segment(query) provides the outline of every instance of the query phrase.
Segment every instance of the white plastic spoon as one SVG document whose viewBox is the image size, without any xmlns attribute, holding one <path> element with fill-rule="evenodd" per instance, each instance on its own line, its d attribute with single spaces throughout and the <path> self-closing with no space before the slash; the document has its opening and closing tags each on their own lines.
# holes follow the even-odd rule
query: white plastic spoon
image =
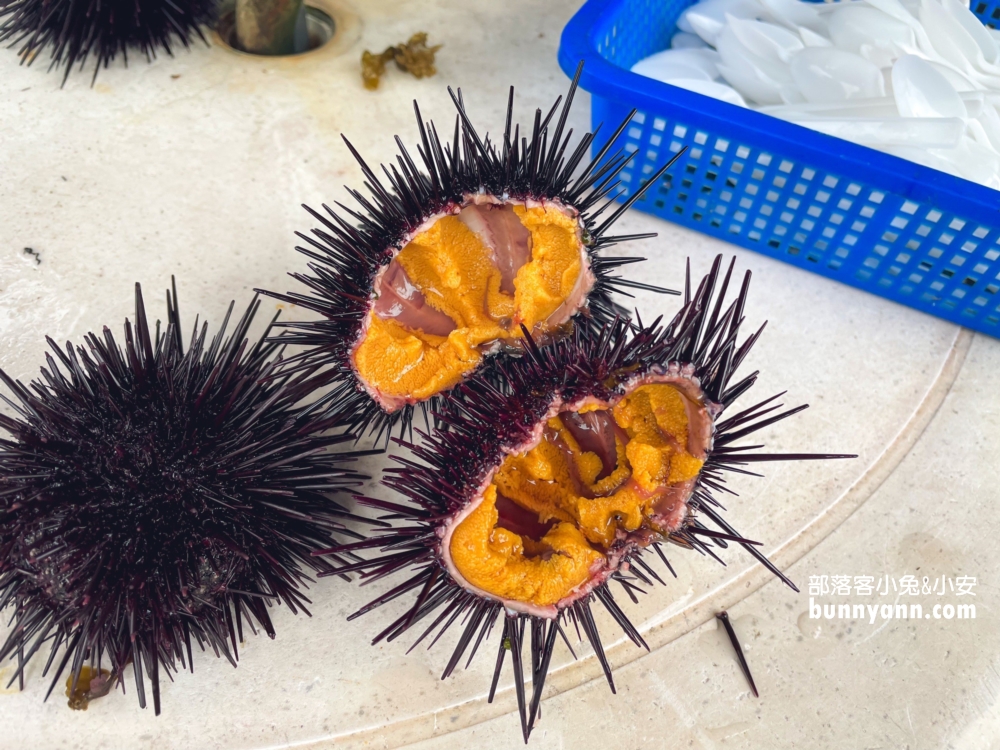
<svg viewBox="0 0 1000 750">
<path fill-rule="evenodd" d="M 666 82 L 676 78 L 690 78 L 711 81 L 719 76 L 717 65 L 721 60 L 717 52 L 710 50 L 675 50 L 671 49 L 657 53 L 638 62 L 631 68 L 632 72 Z"/>
<path fill-rule="evenodd" d="M 955 89 L 960 92 L 968 92 L 981 90 L 980 85 L 974 82 L 951 66 L 940 62 L 927 60 L 928 64 L 932 65 L 938 72 L 942 74 Z"/>
<path fill-rule="evenodd" d="M 732 28 L 726 26 L 718 37 L 717 49 L 723 60 L 718 69 L 727 82 L 735 88 L 746 98 L 760 104 L 778 104 L 789 101 L 803 100 L 797 91 L 788 66 L 776 60 L 767 60 L 749 51 L 737 38 Z"/>
<path fill-rule="evenodd" d="M 991 134 L 986 128 L 993 129 L 992 120 L 981 121 L 974 116 L 983 112 L 983 95 L 979 94 L 974 113 L 970 112 L 972 99 L 965 100 L 935 68 L 925 61 L 915 56 L 903 56 L 893 67 L 892 74 L 894 97 L 901 115 L 905 117 L 927 117 L 931 118 L 950 117 L 960 118 L 965 124 L 970 134 L 979 146 L 995 153 L 994 138 L 1000 138 L 1000 133 Z"/>
<path fill-rule="evenodd" d="M 820 118 L 800 118 L 791 121 L 802 126 L 856 143 L 875 147 L 896 146 L 906 146 L 924 148 L 954 148 L 960 143 L 965 127 L 964 122 L 957 118 L 916 118 L 871 119 L 851 118 L 846 119 Z"/>
<path fill-rule="evenodd" d="M 1000 188 L 1000 156 L 991 150 L 975 142 L 972 138 L 963 137 L 955 148 L 949 149 L 928 149 L 929 155 L 951 160 L 956 166 L 961 177 L 995 189 Z"/>
<path fill-rule="evenodd" d="M 811 102 L 783 105 L 772 105 L 759 107 L 758 111 L 784 118 L 793 117 L 797 115 L 827 115 L 831 117 L 846 117 L 848 112 L 860 117 L 875 118 L 887 118 L 900 115 L 895 99 L 891 96 L 838 102 L 810 103 Z M 959 92 L 970 117 L 978 117 L 983 109 L 991 105 L 987 103 L 988 92 Z"/>
<path fill-rule="evenodd" d="M 851 5 L 839 9 L 830 14 L 828 25 L 830 38 L 837 47 L 859 54 L 880 67 L 889 67 L 898 56 L 918 50 L 915 32 L 909 25 L 872 7 L 861 5 Z"/>
<path fill-rule="evenodd" d="M 761 21 L 741 19 L 731 16 L 727 18 L 729 26 L 741 44 L 754 54 L 764 59 L 784 63 L 788 63 L 795 54 L 803 49 L 804 45 L 799 35 L 792 32 L 785 28 Z"/>
<path fill-rule="evenodd" d="M 834 45 L 831 40 L 805 27 L 800 27 L 798 31 L 805 47 L 829 47 Z"/>
<path fill-rule="evenodd" d="M 676 49 L 709 49 L 707 43 L 695 34 L 681 31 L 675 34 L 671 40 L 671 48 Z"/>
<path fill-rule="evenodd" d="M 930 59 L 940 59 L 940 55 L 936 51 L 923 25 L 898 0 L 865 0 L 868 4 L 887 15 L 907 25 L 913 30 L 918 49 L 922 55 Z M 908 49 L 906 53 L 912 53 L 918 50 Z"/>
<path fill-rule="evenodd" d="M 893 96 L 901 116 L 914 118 L 925 117 L 955 117 L 963 119 L 968 118 L 968 110 L 958 93 L 941 73 L 926 61 L 914 55 L 905 55 L 896 62 L 892 69 Z"/>
<path fill-rule="evenodd" d="M 770 105 L 757 108 L 761 112 L 787 120 L 795 120 L 805 118 L 820 118 L 845 119 L 850 117 L 884 119 L 899 118 L 899 113 L 894 100 L 888 96 L 876 99 L 872 99 L 817 103 L 809 102 L 794 104 Z"/>
<path fill-rule="evenodd" d="M 959 22 L 935 0 L 921 0 L 920 19 L 927 36 L 932 43 L 935 51 L 948 63 L 957 68 L 961 73 L 975 82 L 990 88 L 1000 88 L 1000 69 L 984 63 L 981 67 L 975 63 L 982 55 L 980 48 L 968 34 Z"/>
<path fill-rule="evenodd" d="M 672 85 L 717 99 L 742 107 L 747 107 L 747 103 L 739 93 L 733 87 L 714 81 L 705 81 L 701 79 L 675 79 L 668 82 Z"/>
<path fill-rule="evenodd" d="M 1000 116 L 994 106 L 988 103 L 984 103 L 980 113 L 976 117 L 977 122 L 982 126 L 984 134 L 993 150 L 1000 153 Z"/>
<path fill-rule="evenodd" d="M 1000 49 L 981 21 L 970 11 L 968 7 L 958 0 L 942 0 L 943 7 L 954 19 L 976 45 L 975 54 L 977 66 L 986 72 L 996 72 L 997 66 L 1000 61 Z"/>
<path fill-rule="evenodd" d="M 761 4 L 775 21 L 794 31 L 804 28 L 820 33 L 824 31 L 826 24 L 817 9 L 817 3 L 803 2 L 799 0 L 760 0 Z"/>
<path fill-rule="evenodd" d="M 696 34 L 711 46 L 716 46 L 716 41 L 726 24 L 726 15 L 738 18 L 757 18 L 763 15 L 763 8 L 754 0 L 706 0 L 691 6 L 683 12 L 678 20 L 678 28 L 683 31 Z"/>
<path fill-rule="evenodd" d="M 806 48 L 795 55 L 790 66 L 792 76 L 807 102 L 833 102 L 884 97 L 886 92 L 881 71 L 876 65 L 857 54 L 834 48 Z"/>
</svg>

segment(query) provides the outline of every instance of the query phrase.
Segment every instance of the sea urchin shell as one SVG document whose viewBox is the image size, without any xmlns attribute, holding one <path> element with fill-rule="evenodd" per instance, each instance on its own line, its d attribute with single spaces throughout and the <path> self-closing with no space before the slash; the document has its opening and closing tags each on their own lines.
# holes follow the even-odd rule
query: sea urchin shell
<svg viewBox="0 0 1000 750">
<path fill-rule="evenodd" d="M 348 514 L 326 495 L 357 485 L 363 477 L 343 467 L 357 454 L 329 452 L 328 448 L 354 436 L 328 433 L 330 426 L 295 405 L 308 393 L 300 379 L 275 374 L 277 344 L 247 342 L 247 332 L 260 303 L 255 300 L 227 338 L 228 313 L 219 334 L 207 341 L 207 326 L 196 327 L 185 351 L 175 293 L 167 295 L 167 326 L 151 333 L 137 284 L 135 325 L 125 322 L 125 347 L 121 350 L 109 330 L 86 338 L 87 347 L 60 349 L 53 341 L 41 379 L 26 387 L 0 370 L 0 378 L 15 398 L 0 395 L 15 415 L 0 415 L 0 427 L 11 435 L 0 441 L 0 607 L 13 607 L 12 630 L 0 649 L 0 658 L 18 658 L 16 677 L 23 675 L 24 664 L 47 642 L 51 649 L 46 672 L 60 652 L 52 687 L 69 664 L 74 688 L 85 664 L 99 671 L 103 661 L 118 682 L 131 661 L 140 705 L 145 706 L 144 670 L 151 683 L 155 712 L 160 712 L 159 674 L 192 665 L 192 641 L 226 656 L 235 665 L 244 620 L 274 637 L 268 606 L 282 601 L 295 613 L 309 603 L 299 587 L 309 580 L 304 570 L 329 571 L 332 565 L 309 554 L 319 546 L 329 546 Z"/>
<path fill-rule="evenodd" d="M 574 146 L 566 124 L 579 76 L 579 70 L 564 103 L 561 96 L 547 114 L 538 109 L 527 138 L 512 124 L 513 88 L 508 99 L 506 124 L 499 144 L 479 135 L 467 115 L 460 91 L 451 95 L 458 110 L 452 143 L 443 143 L 432 123 L 425 123 L 415 105 L 420 138 L 418 167 L 397 136 L 398 164 L 386 170 L 387 187 L 348 142 L 365 175 L 372 198 L 350 189 L 362 212 L 340 206 L 354 224 L 325 205 L 327 216 L 305 207 L 324 226 L 300 237 L 310 246 L 296 248 L 310 259 L 311 275 L 293 274 L 311 293 L 266 294 L 319 313 L 319 320 L 287 323 L 289 341 L 306 348 L 296 359 L 306 367 L 323 364 L 325 383 L 334 385 L 322 403 L 346 417 L 352 428 L 388 435 L 397 423 L 406 430 L 417 404 L 432 412 L 440 396 L 474 373 L 488 356 L 507 350 L 521 351 L 525 328 L 538 342 L 562 335 L 578 324 L 601 327 L 622 312 L 609 295 L 633 288 L 668 291 L 611 275 L 614 269 L 643 259 L 599 255 L 612 244 L 653 235 L 613 236 L 608 232 L 626 209 L 646 192 L 643 185 L 622 206 L 615 203 L 618 173 L 630 160 L 622 153 L 606 156 L 628 118 L 590 161 L 586 158 L 596 134 L 587 132 Z M 644 183 L 654 185 L 673 159 Z"/>
<path fill-rule="evenodd" d="M 175 40 L 187 48 L 196 36 L 208 44 L 199 27 L 214 20 L 218 0 L 0 0 L 0 42 L 19 47 L 18 52 L 23 62 L 31 64 L 47 45 L 51 50 L 50 68 L 65 68 L 63 83 L 68 77 L 74 64 L 79 62 L 81 70 L 91 55 L 95 57 L 94 80 L 102 66 L 106 67 L 120 53 L 127 62 L 129 51 L 137 51 L 152 59 L 160 49 L 171 55 Z"/>
<path fill-rule="evenodd" d="M 713 549 L 737 542 L 794 589 L 794 585 L 724 519 L 713 493 L 724 490 L 725 473 L 756 462 L 847 457 L 835 455 L 763 453 L 760 445 L 736 445 L 741 438 L 807 408 L 781 409 L 774 396 L 732 415 L 722 416 L 754 384 L 756 373 L 735 380 L 734 375 L 761 332 L 738 342 L 750 273 L 733 302 L 724 302 L 733 267 L 720 279 L 721 255 L 692 296 L 688 277 L 685 305 L 665 328 L 615 321 L 600 331 L 579 327 L 572 336 L 497 364 L 492 378 L 475 377 L 461 386 L 437 429 L 420 446 L 408 445 L 420 461 L 402 459 L 383 482 L 403 497 L 402 503 L 367 497 L 361 502 L 402 523 L 373 531 L 369 538 L 331 549 L 338 555 L 376 549 L 372 558 L 337 568 L 338 573 L 360 572 L 363 583 L 408 570 L 406 578 L 351 616 L 356 617 L 404 594 L 415 593 L 414 605 L 374 638 L 392 640 L 436 612 L 414 646 L 435 632 L 432 643 L 461 616 L 461 635 L 441 677 L 448 676 L 471 647 L 470 659 L 502 613 L 503 629 L 490 698 L 495 690 L 507 649 L 511 652 L 522 728 L 526 741 L 534 723 L 555 642 L 567 620 L 586 635 L 614 691 L 614 685 L 590 605 L 599 600 L 635 644 L 646 644 L 613 597 L 609 584 L 616 580 L 634 601 L 641 583 L 662 582 L 644 554 L 654 550 L 673 573 L 662 547 L 667 542 L 716 557 Z M 529 631 L 531 698 L 525 696 L 526 672 L 521 660 Z"/>
</svg>

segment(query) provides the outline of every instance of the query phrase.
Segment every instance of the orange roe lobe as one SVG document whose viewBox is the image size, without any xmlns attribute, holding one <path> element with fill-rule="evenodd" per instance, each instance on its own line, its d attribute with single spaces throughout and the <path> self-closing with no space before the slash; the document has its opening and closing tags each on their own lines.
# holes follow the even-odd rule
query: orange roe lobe
<svg viewBox="0 0 1000 750">
<path fill-rule="evenodd" d="M 689 453 L 688 420 L 685 395 L 669 385 L 648 385 L 638 389 L 618 402 L 613 410 L 616 423 L 627 431 L 629 439 L 626 452 L 636 482 L 647 492 L 654 492 L 663 485 L 677 484 L 697 476 L 704 462 L 703 457 L 699 458 Z"/>
<path fill-rule="evenodd" d="M 516 310 L 514 318 L 515 325 L 522 323 L 530 330 L 543 326 L 554 316 L 561 317 L 556 324 L 564 322 L 575 310 L 563 316 L 556 316 L 563 304 L 572 297 L 582 273 L 586 255 L 580 236 L 579 222 L 554 207 L 527 208 L 514 205 L 514 212 L 532 236 L 532 260 L 519 270 L 515 279 L 515 291 Z"/>
<path fill-rule="evenodd" d="M 372 308 L 367 317 L 364 332 L 351 357 L 357 374 L 369 391 L 390 411 L 405 404 L 425 400 L 459 383 L 477 368 L 485 354 L 498 343 L 522 338 L 521 323 L 537 337 L 554 332 L 585 304 L 586 296 L 594 282 L 576 215 L 556 205 L 472 204 L 474 211 L 512 211 L 509 220 L 522 235 L 521 254 L 512 266 L 509 254 L 503 258 L 474 227 L 484 225 L 476 216 L 472 222 L 457 214 L 441 216 L 417 233 L 392 260 L 393 277 L 417 302 L 408 309 L 425 313 L 402 312 L 403 305 L 387 310 Z M 418 327 L 433 314 L 438 333 L 442 333 L 440 312 L 455 324 L 448 335 L 436 335 Z M 380 285 L 385 273 L 376 281 L 376 294 L 383 290 Z M 512 235 L 510 225 L 501 224 L 500 229 Z M 405 286 L 396 264 L 405 272 Z M 513 294 L 503 291 L 510 288 L 512 275 Z"/>
<path fill-rule="evenodd" d="M 541 606 L 555 605 L 570 590 L 588 581 L 591 565 L 601 560 L 603 555 L 591 547 L 580 531 L 570 523 L 557 523 L 537 543 L 498 526 L 498 513 L 496 509 L 497 489 L 492 484 L 486 491 L 480 504 L 456 529 L 451 540 L 452 555 L 457 563 L 461 559 L 460 570 L 469 583 L 500 598 L 528 602 Z M 531 554 L 541 546 L 550 554 Z"/>
<path fill-rule="evenodd" d="M 544 608 L 570 598 L 596 576 L 606 575 L 618 557 L 623 543 L 644 546 L 677 530 L 686 515 L 686 502 L 706 458 L 711 438 L 711 419 L 696 387 L 681 387 L 664 382 L 642 384 L 612 404 L 588 404 L 576 411 L 562 411 L 546 421 L 539 441 L 522 452 L 506 457 L 487 487 L 478 506 L 459 521 L 450 538 L 450 562 L 468 584 L 510 604 Z M 569 429 L 588 413 L 595 417 L 582 429 Z M 497 512 L 498 502 L 508 504 L 512 510 Z M 597 450 L 585 450 L 584 441 Z"/>
</svg>

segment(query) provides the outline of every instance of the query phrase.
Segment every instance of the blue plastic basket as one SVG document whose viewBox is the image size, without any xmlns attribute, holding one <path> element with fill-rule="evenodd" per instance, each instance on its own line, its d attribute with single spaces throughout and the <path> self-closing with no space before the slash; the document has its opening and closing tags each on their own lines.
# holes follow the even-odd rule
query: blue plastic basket
<svg viewBox="0 0 1000 750">
<path fill-rule="evenodd" d="M 637 114 L 616 145 L 637 153 L 620 177 L 628 196 L 674 153 L 688 145 L 687 153 L 636 204 L 636 208 L 940 317 L 1000 337 L 1000 192 L 858 145 L 632 73 L 629 68 L 640 59 L 668 47 L 679 15 L 692 0 L 589 0 L 563 30 L 559 53 L 560 66 L 571 76 L 581 60 L 585 61 L 581 86 L 592 94 L 592 122 L 615 125 L 635 107 Z M 973 2 L 973 10 L 984 20 L 1000 16 L 996 2 Z"/>
</svg>

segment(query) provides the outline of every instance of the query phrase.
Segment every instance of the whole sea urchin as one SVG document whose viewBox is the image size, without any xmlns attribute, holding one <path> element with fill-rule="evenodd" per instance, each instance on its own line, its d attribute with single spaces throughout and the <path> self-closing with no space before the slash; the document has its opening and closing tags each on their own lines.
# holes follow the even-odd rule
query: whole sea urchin
<svg viewBox="0 0 1000 750">
<path fill-rule="evenodd" d="M 91 55 L 95 57 L 94 80 L 102 66 L 106 67 L 120 53 L 127 63 L 129 50 L 138 51 L 151 60 L 160 49 L 171 55 L 174 39 L 187 48 L 196 36 L 207 44 L 199 25 L 210 23 L 215 17 L 218 0 L 0 0 L 0 42 L 16 46 L 22 61 L 31 64 L 47 45 L 51 50 L 50 69 L 64 67 L 63 83 L 68 77 L 74 64 L 79 62 L 81 70 Z"/>
<path fill-rule="evenodd" d="M 137 284 L 135 325 L 125 322 L 125 349 L 120 349 L 109 330 L 86 337 L 87 349 L 52 346 L 41 379 L 26 387 L 0 370 L 0 378 L 15 398 L 0 396 L 16 414 L 0 416 L 0 427 L 11 435 L 0 441 L 0 607 L 13 607 L 12 630 L 0 649 L 0 658 L 18 658 L 16 677 L 45 642 L 51 646 L 46 672 L 62 648 L 52 687 L 69 664 L 74 688 L 86 663 L 88 674 L 105 662 L 118 682 L 131 661 L 140 705 L 145 706 L 144 670 L 151 683 L 155 712 L 160 712 L 159 678 L 161 665 L 168 674 L 179 664 L 192 667 L 192 640 L 235 662 L 244 618 L 255 633 L 257 624 L 274 638 L 268 606 L 282 601 L 295 613 L 309 602 L 299 588 L 309 579 L 303 570 L 330 571 L 332 566 L 309 552 L 331 543 L 349 514 L 326 495 L 357 485 L 363 477 L 343 467 L 358 453 L 331 453 L 328 449 L 354 436 L 327 432 L 332 425 L 296 405 L 309 391 L 302 378 L 276 374 L 278 345 L 245 338 L 260 303 L 255 299 L 227 338 L 228 313 L 219 334 L 207 341 L 207 326 L 195 327 L 188 348 L 184 348 L 175 291 L 167 294 L 167 325 L 151 334 Z"/>
<path fill-rule="evenodd" d="M 782 410 L 776 395 L 723 419 L 724 412 L 755 383 L 756 373 L 735 380 L 734 375 L 761 332 L 737 342 L 749 281 L 748 272 L 734 302 L 723 302 L 733 269 L 729 266 L 717 295 L 721 256 L 692 296 L 688 279 L 685 304 L 669 325 L 642 327 L 617 321 L 600 331 L 579 327 L 572 336 L 497 364 L 493 379 L 478 377 L 463 383 L 438 429 L 419 446 L 409 445 L 420 462 L 401 459 L 384 483 L 403 497 L 403 503 L 367 497 L 360 501 L 402 524 L 373 531 L 369 538 L 330 549 L 337 556 L 377 548 L 373 558 L 336 568 L 339 574 L 360 571 L 365 582 L 408 570 L 407 578 L 351 616 L 356 617 L 410 592 L 416 595 L 412 606 L 374 638 L 393 640 L 436 611 L 436 616 L 413 646 L 436 631 L 432 644 L 461 616 L 461 635 L 441 678 L 448 676 L 471 647 L 469 662 L 502 613 L 503 628 L 490 695 L 492 701 L 507 650 L 511 652 L 518 705 L 525 741 L 533 727 L 555 643 L 567 620 L 586 635 L 614 691 L 614 684 L 590 605 L 599 600 L 635 644 L 646 645 L 613 596 L 608 584 L 616 580 L 634 601 L 640 583 L 662 582 L 643 554 L 652 550 L 670 567 L 662 548 L 664 541 L 716 557 L 712 548 L 738 543 L 794 588 L 766 557 L 727 523 L 713 493 L 725 490 L 725 473 L 756 462 L 849 457 L 829 454 L 781 454 L 758 452 L 760 445 L 736 445 L 743 438 L 807 407 Z M 530 649 L 530 669 L 522 665 L 522 651 Z M 525 697 L 526 677 L 533 683 L 530 700 Z"/>
<path fill-rule="evenodd" d="M 596 133 L 586 133 L 571 149 L 572 131 L 565 128 L 579 77 L 579 70 L 563 105 L 561 96 L 546 116 L 538 109 L 528 138 L 512 125 L 513 89 L 508 100 L 506 124 L 499 145 L 478 134 L 467 116 L 460 91 L 451 95 L 458 110 L 452 144 L 442 143 L 433 124 L 424 122 L 416 105 L 421 171 L 397 136 L 398 165 L 386 170 L 387 188 L 348 142 L 364 173 L 372 198 L 350 190 L 363 212 L 341 207 L 356 225 L 324 205 L 329 217 L 305 207 L 324 227 L 299 236 L 310 246 L 296 248 L 311 259 L 312 275 L 291 274 L 310 289 L 310 294 L 263 292 L 319 313 L 319 320 L 286 323 L 288 340 L 306 348 L 297 358 L 302 367 L 324 364 L 323 384 L 334 384 L 322 403 L 343 416 L 353 428 L 388 435 L 397 423 L 403 432 L 411 423 L 416 404 L 433 411 L 437 398 L 476 371 L 486 357 L 508 348 L 520 352 L 525 328 L 539 341 L 559 336 L 578 324 L 602 326 L 622 311 L 611 300 L 610 292 L 638 288 L 667 291 L 610 275 L 615 268 L 644 259 L 600 256 L 600 251 L 616 243 L 653 235 L 613 236 L 607 233 L 624 211 L 645 193 L 642 186 L 621 206 L 615 204 L 618 173 L 629 161 L 621 152 L 605 160 L 612 143 L 628 122 L 628 118 L 589 162 L 586 157 Z M 671 161 L 645 183 L 655 185 Z"/>
</svg>

